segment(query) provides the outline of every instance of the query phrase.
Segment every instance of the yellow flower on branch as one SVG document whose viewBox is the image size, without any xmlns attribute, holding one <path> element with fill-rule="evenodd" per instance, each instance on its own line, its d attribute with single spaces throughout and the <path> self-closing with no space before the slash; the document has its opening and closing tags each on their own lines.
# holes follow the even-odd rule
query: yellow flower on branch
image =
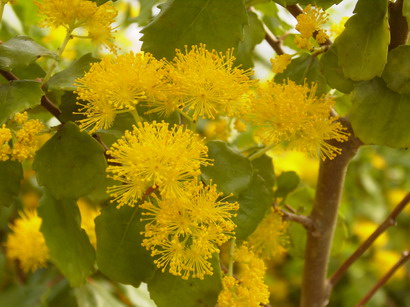
<svg viewBox="0 0 410 307">
<path fill-rule="evenodd" d="M 10 129 L 6 128 L 5 124 L 3 124 L 0 129 L 0 161 L 5 161 L 9 160 L 10 156 L 11 150 L 9 143 L 9 142 L 12 138 L 12 134 Z"/>
<path fill-rule="evenodd" d="M 284 71 L 291 61 L 291 55 L 287 54 L 281 54 L 283 55 L 279 55 L 274 58 L 270 60 L 272 65 L 272 72 L 275 73 L 281 73 Z"/>
<path fill-rule="evenodd" d="M 287 83 L 279 84 L 272 82 L 260 86 L 251 102 L 250 112 L 247 116 L 249 120 L 256 128 L 256 134 L 265 145 L 283 143 L 287 144 L 289 148 L 306 152 L 314 156 L 318 155 L 323 159 L 327 158 L 332 159 L 342 151 L 339 148 L 326 142 L 334 139 L 340 142 L 346 141 L 348 137 L 344 127 L 339 123 L 335 117 L 330 117 L 331 109 L 335 102 L 330 96 L 326 96 L 316 97 L 316 90 L 317 84 L 314 84 L 309 88 L 307 84 L 299 85 L 289 80 Z"/>
<path fill-rule="evenodd" d="M 221 199 L 222 193 L 218 193 L 215 185 L 205 186 L 201 183 L 193 181 L 185 186 L 185 194 L 177 198 L 166 198 L 162 200 L 155 196 L 151 200 L 139 206 L 143 209 L 143 221 L 147 221 L 144 233 L 145 238 L 142 245 L 151 251 L 151 255 L 157 258 L 153 261 L 164 272 L 169 266 L 169 272 L 185 279 L 191 277 L 203 279 L 205 275 L 213 275 L 212 266 L 209 260 L 213 254 L 219 252 L 219 246 L 232 237 L 235 226 L 231 219 L 240 204 L 225 201 Z"/>
<path fill-rule="evenodd" d="M 241 112 L 241 105 L 245 100 L 250 87 L 255 82 L 249 79 L 252 74 L 252 70 L 243 70 L 238 67 L 234 67 L 235 58 L 233 55 L 233 50 L 229 50 L 224 54 L 214 50 L 208 51 L 205 45 L 193 46 L 189 52 L 187 47 L 184 54 L 178 49 L 170 72 L 170 78 L 177 92 L 175 99 L 177 105 L 181 104 L 192 113 L 192 118 L 195 120 L 200 117 L 214 119 L 218 114 L 232 116 Z"/>
<path fill-rule="evenodd" d="M 168 123 L 146 123 L 140 123 L 131 131 L 126 131 L 124 136 L 115 143 L 107 153 L 112 157 L 109 161 L 113 163 L 106 170 L 114 180 L 121 181 L 121 185 L 108 188 L 108 192 L 120 206 L 125 204 L 132 205 L 143 196 L 148 188 L 158 189 L 163 197 L 179 197 L 184 194 L 184 184 L 199 175 L 201 165 L 209 165 L 209 159 L 207 159 L 207 148 L 199 137 L 191 131 L 185 129 L 181 126 L 174 126 L 169 129 Z"/>
<path fill-rule="evenodd" d="M 286 232 L 288 227 L 288 222 L 283 220 L 283 215 L 280 211 L 276 210 L 271 210 L 268 214 L 261 222 L 258 226 L 256 230 L 249 236 L 248 240 L 250 249 L 256 254 L 260 257 L 264 259 L 271 259 L 277 255 L 280 255 L 286 252 L 286 246 L 289 242 L 289 238 Z"/>
<path fill-rule="evenodd" d="M 247 244 L 242 244 L 235 252 L 234 259 L 239 271 L 236 275 L 237 278 L 230 276 L 225 276 L 222 281 L 223 289 L 220 293 L 218 299 L 218 306 L 223 307 L 229 307 L 233 306 L 242 307 L 257 307 L 261 304 L 269 304 L 269 292 L 268 287 L 264 282 L 264 276 L 266 271 L 266 267 L 262 259 L 260 259 L 248 248 Z"/>
<path fill-rule="evenodd" d="M 90 133 L 94 132 L 99 129 L 107 129 L 111 127 L 115 118 L 116 114 L 132 110 L 141 102 L 166 101 L 169 90 L 166 78 L 166 71 L 164 62 L 156 60 L 150 53 L 141 53 L 135 54 L 131 52 L 114 58 L 107 57 L 103 58 L 101 62 L 92 64 L 90 70 L 81 78 L 76 80 L 78 87 L 76 91 L 79 101 L 78 103 L 82 108 L 79 113 L 85 115 L 86 118 L 79 121 L 81 129 L 91 128 Z"/>
<path fill-rule="evenodd" d="M 311 50 L 313 47 L 309 39 L 315 35 L 315 38 L 318 43 L 321 44 L 325 43 L 329 38 L 328 34 L 321 28 L 327 21 L 329 15 L 320 8 L 315 7 L 308 4 L 304 9 L 302 14 L 300 14 L 296 17 L 297 21 L 296 29 L 301 33 L 301 36 L 296 38 L 295 42 L 299 48 Z"/>
<path fill-rule="evenodd" d="M 49 254 L 43 234 L 40 232 L 41 220 L 35 211 L 26 211 L 24 212 L 20 212 L 20 218 L 16 219 L 14 225 L 9 226 L 13 232 L 8 235 L 6 243 L 6 256 L 11 260 L 18 260 L 20 265 L 24 272 L 28 273 L 42 267 L 45 267 L 49 258 Z"/>
</svg>

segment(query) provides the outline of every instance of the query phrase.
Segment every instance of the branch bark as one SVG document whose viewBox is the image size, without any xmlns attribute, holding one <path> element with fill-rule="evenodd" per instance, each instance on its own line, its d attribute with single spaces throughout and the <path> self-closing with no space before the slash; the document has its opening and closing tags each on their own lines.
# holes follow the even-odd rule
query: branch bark
<svg viewBox="0 0 410 307">
<path fill-rule="evenodd" d="M 406 44 L 408 37 L 409 33 L 409 29 L 408 25 L 407 20 L 402 14 L 403 4 L 403 0 L 398 0 L 395 2 L 389 2 L 389 18 L 390 34 L 391 38 L 389 46 L 389 50 L 396 48 L 398 46 Z"/>
<path fill-rule="evenodd" d="M 397 216 L 399 215 L 410 202 L 410 193 L 408 193 L 395 208 L 388 216 L 380 226 L 366 239 L 358 248 L 339 268 L 331 277 L 329 281 L 332 287 L 338 282 L 348 269 L 358 258 L 362 256 L 365 251 L 372 245 L 375 240 L 391 226 L 395 225 Z"/>
<path fill-rule="evenodd" d="M 301 307 L 322 307 L 327 305 L 329 295 L 331 288 L 327 280 L 327 271 L 330 253 L 331 245 L 337 220 L 337 215 L 347 167 L 350 161 L 354 156 L 362 143 L 354 135 L 350 125 L 346 119 L 339 119 L 351 134 L 348 141 L 343 143 L 331 143 L 343 149 L 341 154 L 333 160 L 326 160 L 321 162 L 319 170 L 319 174 L 314 205 L 310 217 L 316 226 L 313 231 L 308 231 L 308 235 L 305 256 L 305 264 L 303 278 Z"/>
</svg>

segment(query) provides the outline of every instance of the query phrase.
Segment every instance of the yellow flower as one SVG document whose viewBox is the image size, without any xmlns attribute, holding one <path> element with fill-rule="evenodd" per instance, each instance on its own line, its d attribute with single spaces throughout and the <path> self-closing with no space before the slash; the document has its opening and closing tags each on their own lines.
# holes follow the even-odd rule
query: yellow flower
<svg viewBox="0 0 410 307">
<path fill-rule="evenodd" d="M 272 72 L 275 73 L 282 73 L 286 68 L 291 61 L 291 55 L 287 54 L 283 54 L 277 56 L 273 59 L 270 60 L 272 65 Z"/>
<path fill-rule="evenodd" d="M 31 119 L 33 120 L 28 120 L 22 124 L 22 126 L 16 133 L 16 140 L 13 144 L 11 155 L 13 160 L 23 161 L 24 160 L 33 157 L 37 149 L 38 144 L 38 140 L 35 138 L 45 127 L 43 123 L 36 119 Z M 28 118 L 25 114 L 16 116 L 15 118 L 16 122 L 21 121 Z"/>
<path fill-rule="evenodd" d="M 97 241 L 95 230 L 95 225 L 94 221 L 96 217 L 100 214 L 100 211 L 95 207 L 88 203 L 84 198 L 80 198 L 77 202 L 81 215 L 81 228 L 84 229 L 89 238 L 91 244 L 95 247 L 96 247 Z"/>
<path fill-rule="evenodd" d="M 300 14 L 296 17 L 297 21 L 296 30 L 298 30 L 303 38 L 308 38 L 312 37 L 313 33 L 317 31 L 321 30 L 321 26 L 327 22 L 328 18 L 328 14 L 321 9 L 313 6 L 309 4 L 304 9 L 302 14 Z"/>
<path fill-rule="evenodd" d="M 9 226 L 13 232 L 8 235 L 6 243 L 6 255 L 11 260 L 18 260 L 24 272 L 34 271 L 39 268 L 45 267 L 49 258 L 49 254 L 43 234 L 40 232 L 41 220 L 35 211 L 27 211 L 23 212 L 20 212 L 20 218 L 16 220 L 14 225 Z"/>
<path fill-rule="evenodd" d="M 225 276 L 223 279 L 223 289 L 219 295 L 218 300 L 218 306 L 223 307 L 230 307 L 234 306 L 239 307 L 257 307 L 261 304 L 269 304 L 269 292 L 268 287 L 264 282 L 264 276 L 266 271 L 266 267 L 263 261 L 256 256 L 253 252 L 249 250 L 247 245 L 244 244 L 236 250 L 234 256 L 235 264 L 237 264 L 240 273 L 236 274 L 237 279 L 231 276 Z"/>
<path fill-rule="evenodd" d="M 164 62 L 156 60 L 150 53 L 141 53 L 135 54 L 131 52 L 114 58 L 104 57 L 101 62 L 92 64 L 90 70 L 81 78 L 76 80 L 78 87 L 76 91 L 79 100 L 86 101 L 89 103 L 77 102 L 82 108 L 79 113 L 84 114 L 86 118 L 79 121 L 81 129 L 91 128 L 91 133 L 99 129 L 106 129 L 110 128 L 115 118 L 116 114 L 126 111 L 133 110 L 141 101 L 150 102 L 167 99 L 168 85 L 166 82 L 166 72 Z"/>
<path fill-rule="evenodd" d="M 288 236 L 286 232 L 288 227 L 288 222 L 283 220 L 283 215 L 280 211 L 276 210 L 271 210 L 268 214 L 261 222 L 258 226 L 256 230 L 252 233 L 248 239 L 249 245 L 252 251 L 260 257 L 264 259 L 271 259 L 277 255 L 280 255 L 286 252 L 286 245 L 288 244 L 289 240 Z"/>
<path fill-rule="evenodd" d="M 373 260 L 372 261 L 372 268 L 375 272 L 379 278 L 386 274 L 388 270 L 392 268 L 399 260 L 401 257 L 400 253 L 395 251 L 383 250 L 379 249 L 375 251 Z M 393 280 L 398 280 L 406 278 L 406 268 L 402 265 L 394 274 L 392 277 Z"/>
<path fill-rule="evenodd" d="M 100 44 L 105 44 L 112 49 L 115 49 L 112 43 L 113 38 L 111 25 L 115 20 L 117 12 L 111 1 L 109 1 L 98 7 L 95 2 L 86 0 L 73 0 L 69 1 L 65 0 L 44 0 L 42 1 L 35 1 L 35 3 L 39 8 L 39 14 L 45 16 L 42 22 L 42 26 L 47 26 L 56 28 L 62 25 L 70 33 L 75 29 L 81 27 L 86 27 L 88 31 L 88 36 L 93 41 Z"/>
<path fill-rule="evenodd" d="M 313 48 L 313 46 L 309 38 L 304 38 L 300 36 L 298 36 L 295 38 L 295 42 L 298 48 L 303 49 L 305 49 L 311 51 Z"/>
<path fill-rule="evenodd" d="M 201 44 L 200 46 L 193 46 L 189 52 L 186 47 L 185 54 L 178 50 L 170 72 L 170 77 L 177 93 L 175 99 L 177 99 L 176 105 L 183 104 L 184 107 L 191 112 L 194 120 L 200 117 L 214 119 L 217 114 L 232 116 L 240 112 L 243 97 L 247 95 L 249 88 L 254 82 L 249 79 L 252 74 L 251 70 L 243 70 L 234 66 L 235 59 L 233 55 L 233 50 L 228 50 L 225 54 L 206 50 L 206 46 Z"/>
<path fill-rule="evenodd" d="M 358 220 L 353 226 L 353 233 L 357 235 L 359 239 L 360 242 L 364 242 L 376 229 L 379 225 L 371 221 L 367 220 Z M 386 233 L 384 232 L 377 238 L 373 245 L 373 246 L 378 247 L 382 247 L 386 245 L 388 241 L 388 237 Z"/>
<path fill-rule="evenodd" d="M 143 203 L 140 207 L 144 210 L 142 214 L 144 216 L 143 221 L 148 221 L 145 227 L 143 245 L 146 249 L 151 251 L 151 255 L 157 259 L 153 262 L 164 272 L 169 266 L 169 272 L 174 275 L 180 276 L 184 279 L 191 277 L 203 279 L 205 275 L 212 275 L 212 266 L 209 260 L 213 254 L 219 252 L 219 246 L 228 240 L 232 236 L 235 225 L 231 219 L 240 204 L 225 201 L 219 197 L 223 194 L 217 192 L 215 185 L 207 186 L 193 181 L 185 186 L 185 195 L 175 198 L 160 199 L 154 196 L 152 201 Z"/>
<path fill-rule="evenodd" d="M 286 83 L 282 84 L 277 84 L 273 82 L 265 84 L 258 89 L 255 97 L 251 102 L 250 112 L 247 116 L 257 129 L 256 133 L 263 143 L 267 145 L 285 142 L 292 149 L 306 152 L 312 155 L 319 155 L 323 159 L 327 158 L 332 159 L 342 150 L 326 142 L 333 139 L 341 142 L 347 140 L 348 136 L 341 124 L 337 122 L 337 118 L 330 118 L 330 111 L 335 102 L 328 96 L 323 96 L 319 98 L 315 95 L 316 91 L 316 84 L 312 84 L 310 89 L 307 84 L 299 85 L 290 80 Z"/>
<path fill-rule="evenodd" d="M 239 132 L 245 132 L 247 130 L 247 126 L 246 125 L 242 120 L 236 119 L 234 123 L 234 128 Z"/>
<path fill-rule="evenodd" d="M 228 124 L 228 122 L 224 119 L 218 119 L 220 120 L 213 121 L 209 121 L 206 126 L 204 132 L 204 133 L 208 140 L 215 139 L 224 140 L 222 141 L 227 141 L 230 135 L 230 130 Z"/>
<path fill-rule="evenodd" d="M 10 139 L 11 141 L 12 135 L 11 131 L 8 127 L 7 129 L 4 123 L 0 128 L 0 161 L 5 161 L 9 160 L 10 156 L 11 150 L 9 143 Z"/>
<path fill-rule="evenodd" d="M 119 186 L 110 187 L 108 191 L 114 198 L 120 206 L 125 204 L 132 205 L 143 196 L 148 188 L 158 189 L 163 197 L 179 197 L 183 192 L 183 185 L 187 180 L 191 180 L 200 174 L 200 165 L 210 165 L 207 156 L 207 148 L 195 133 L 189 130 L 185 130 L 182 126 L 175 126 L 169 129 L 167 123 L 145 123 L 140 123 L 131 131 L 126 131 L 124 136 L 115 143 L 107 153 L 112 157 L 108 162 L 112 162 L 107 171 L 113 179 L 122 182 Z"/>
<path fill-rule="evenodd" d="M 331 35 L 333 38 L 334 39 L 340 35 L 344 30 L 345 26 L 345 24 L 349 18 L 350 17 L 344 17 L 338 22 L 340 23 L 332 23 L 330 27 L 330 31 Z"/>
</svg>

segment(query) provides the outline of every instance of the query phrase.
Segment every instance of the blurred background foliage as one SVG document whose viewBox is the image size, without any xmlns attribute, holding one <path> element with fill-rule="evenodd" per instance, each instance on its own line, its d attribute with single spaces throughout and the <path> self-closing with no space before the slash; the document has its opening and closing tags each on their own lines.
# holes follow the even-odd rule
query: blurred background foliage
<svg viewBox="0 0 410 307">
<path fill-rule="evenodd" d="M 345 183 L 345 191 L 340 210 L 329 270 L 333 273 L 347 257 L 351 255 L 361 242 L 366 239 L 410 189 L 410 151 L 406 149 L 392 149 L 375 146 L 363 146 L 349 167 Z M 2 252 L 0 256 L 0 306 L 111 306 L 153 306 L 144 284 L 137 288 L 113 282 L 98 273 L 89 278 L 87 284 L 76 288 L 71 288 L 67 280 L 53 266 L 26 274 L 14 263 L 10 263 Z M 410 205 L 399 217 L 396 226 L 388 229 L 350 270 L 334 290 L 329 306 L 352 306 L 362 298 L 372 286 L 401 257 L 401 252 L 410 248 L 409 234 L 410 228 Z M 254 27 L 248 29 L 256 48 L 252 52 L 252 59 L 238 57 L 242 65 L 250 67 L 254 61 L 257 78 L 268 79 L 272 78 L 269 59 L 276 55 L 261 35 L 260 21 L 276 36 L 282 38 L 286 51 L 291 54 L 299 52 L 294 43 L 295 33 L 295 20 L 283 7 L 272 1 L 248 1 L 254 3 Z M 292 222 L 289 231 L 290 235 L 289 252 L 268 263 L 269 269 L 266 278 L 271 294 L 271 306 L 298 306 L 302 277 L 304 248 L 306 237 L 303 227 Z M 294 172 L 301 178 L 296 188 L 283 201 L 300 214 L 308 214 L 312 204 L 318 168 L 318 160 L 299 153 L 276 149 L 269 153 L 273 160 L 277 177 L 284 172 Z M 28 35 L 41 45 L 56 51 L 65 35 L 64 29 L 51 30 L 38 27 L 37 9 L 33 1 L 17 0 L 16 4 L 6 6 L 0 31 L 0 40 L 4 42 L 17 35 Z M 115 4 L 120 13 L 117 18 L 116 41 L 121 53 L 131 50 L 138 52 L 141 47 L 139 30 L 148 24 L 159 11 L 156 6 L 165 1 L 151 0 L 119 0 Z M 0 241 L 5 243 L 9 223 L 15 219 L 19 210 L 36 207 L 41 196 L 30 162 L 26 161 L 23 166 L 24 178 L 19 196 L 11 207 L 2 207 L 0 218 Z M 410 266 L 399 269 L 393 277 L 373 298 L 367 306 L 410 306 Z M 231 135 L 228 121 L 223 118 L 217 121 L 204 121 L 199 124 L 202 133 L 210 139 L 228 141 L 240 151 L 255 144 L 250 130 L 238 137 Z M 83 227 L 89 236 L 91 243 L 95 244 L 94 219 L 99 213 L 100 206 L 108 199 L 103 191 L 98 191 L 79 201 Z M 88 40 L 72 39 L 64 52 L 60 70 L 68 67 L 73 61 L 90 52 L 95 59 L 110 51 L 93 45 Z M 342 3 L 329 9 L 330 19 L 327 25 L 333 40 L 343 29 L 342 23 L 352 14 L 355 1 L 342 1 Z M 44 68 L 51 64 L 48 58 L 41 58 L 22 71 L 21 75 L 31 72 L 37 77 L 44 76 Z M 333 89 L 332 94 L 337 97 L 337 109 L 343 116 L 349 108 L 349 96 Z M 52 117 L 39 107 L 31 112 L 32 116 L 47 120 Z M 41 143 L 45 143 L 51 135 L 42 135 Z M 55 91 L 55 98 L 65 100 L 60 97 L 61 92 Z M 6 83 L 6 79 L 0 78 L 0 83 Z"/>
</svg>

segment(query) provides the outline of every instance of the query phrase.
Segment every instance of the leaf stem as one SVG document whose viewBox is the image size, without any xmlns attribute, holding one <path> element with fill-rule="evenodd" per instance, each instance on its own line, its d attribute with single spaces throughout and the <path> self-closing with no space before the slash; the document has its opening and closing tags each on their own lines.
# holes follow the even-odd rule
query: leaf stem
<svg viewBox="0 0 410 307">
<path fill-rule="evenodd" d="M 402 255 L 401 259 L 382 277 L 366 295 L 360 301 L 356 306 L 356 307 L 360 307 L 365 306 L 365 305 L 373 296 L 390 278 L 394 273 L 410 259 L 410 253 L 409 251 L 405 251 Z"/>
<path fill-rule="evenodd" d="M 248 157 L 249 160 L 251 161 L 260 157 L 265 153 L 271 149 L 275 146 L 276 146 L 276 144 L 273 144 L 266 146 L 257 151 Z"/>
<path fill-rule="evenodd" d="M 236 241 L 236 240 L 237 239 L 233 238 L 230 243 L 229 256 L 228 273 L 229 276 L 233 276 L 233 272 L 234 256 Z"/>
<path fill-rule="evenodd" d="M 54 71 L 57 66 L 58 62 L 61 58 L 62 54 L 64 51 L 69 41 L 72 37 L 71 34 L 72 30 L 71 29 L 67 29 L 66 35 L 61 45 L 58 50 L 58 60 L 56 59 L 50 67 L 46 75 L 43 79 L 42 83 L 42 87 L 50 78 Z"/>
<path fill-rule="evenodd" d="M 142 118 L 139 115 L 136 109 L 132 109 L 134 110 L 130 110 L 129 113 L 133 116 L 135 123 L 137 123 L 142 122 Z"/>
<path fill-rule="evenodd" d="M 334 287 L 336 283 L 337 283 L 350 267 L 358 258 L 362 256 L 365 251 L 370 247 L 377 238 L 391 226 L 395 225 L 396 219 L 400 212 L 402 212 L 406 206 L 410 203 L 410 191 L 394 209 L 383 222 L 357 249 L 337 270 L 330 278 L 329 281 L 331 286 Z"/>
</svg>

